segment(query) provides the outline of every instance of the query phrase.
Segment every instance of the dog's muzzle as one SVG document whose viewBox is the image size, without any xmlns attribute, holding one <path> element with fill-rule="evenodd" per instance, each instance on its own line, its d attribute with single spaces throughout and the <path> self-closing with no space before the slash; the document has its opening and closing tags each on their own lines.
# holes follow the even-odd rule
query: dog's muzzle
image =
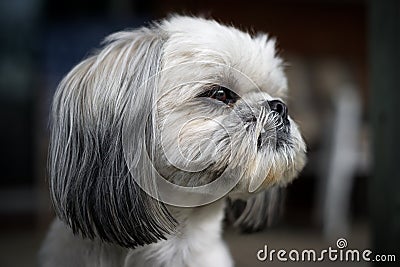
<svg viewBox="0 0 400 267">
<path fill-rule="evenodd" d="M 266 106 L 267 105 L 268 105 L 271 111 L 274 112 L 278 113 L 284 125 L 287 126 L 290 124 L 288 118 L 288 109 L 287 107 L 282 101 L 278 100 L 272 100 L 270 101 L 265 101 L 262 105 Z"/>
<path fill-rule="evenodd" d="M 261 104 L 269 109 L 273 112 L 277 113 L 280 121 L 279 122 L 280 125 L 276 128 L 276 146 L 279 147 L 285 142 L 289 141 L 290 129 L 290 122 L 288 118 L 288 109 L 285 103 L 279 100 L 266 100 Z M 268 130 L 266 129 L 259 135 L 257 145 L 258 149 L 261 149 L 267 138 L 269 138 L 266 132 Z M 264 127 L 268 128 L 270 126 L 266 125 Z"/>
</svg>

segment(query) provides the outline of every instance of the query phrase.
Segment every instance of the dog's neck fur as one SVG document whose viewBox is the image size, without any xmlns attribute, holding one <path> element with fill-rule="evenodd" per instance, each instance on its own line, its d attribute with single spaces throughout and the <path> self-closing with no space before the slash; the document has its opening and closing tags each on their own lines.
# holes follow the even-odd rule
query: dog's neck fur
<svg viewBox="0 0 400 267">
<path fill-rule="evenodd" d="M 93 241 L 87 240 L 83 240 L 77 236 L 73 236 L 72 232 L 61 222 L 57 220 L 53 225 L 47 237 L 46 244 L 42 251 L 46 256 L 47 261 L 43 262 L 43 266 L 60 266 L 64 263 L 70 266 L 72 258 L 76 266 L 113 266 L 136 267 L 152 266 L 156 267 L 160 266 L 194 266 L 198 267 L 205 266 L 216 266 L 227 267 L 233 265 L 229 252 L 221 237 L 224 212 L 225 200 L 223 199 L 208 205 L 195 208 L 183 208 L 169 207 L 169 210 L 179 223 L 175 233 L 171 235 L 167 236 L 167 240 L 163 240 L 153 244 L 147 245 L 133 249 L 126 249 L 113 245 L 105 244 L 97 240 Z"/>
<path fill-rule="evenodd" d="M 128 262 L 132 261 L 132 264 L 127 264 L 127 266 L 220 266 L 230 266 L 232 265 L 229 253 L 221 238 L 222 230 L 222 222 L 224 215 L 225 200 L 221 200 L 216 202 L 202 207 L 192 208 L 183 208 L 169 207 L 170 211 L 179 224 L 176 232 L 165 240 L 133 250 L 130 250 L 127 256 Z"/>
</svg>

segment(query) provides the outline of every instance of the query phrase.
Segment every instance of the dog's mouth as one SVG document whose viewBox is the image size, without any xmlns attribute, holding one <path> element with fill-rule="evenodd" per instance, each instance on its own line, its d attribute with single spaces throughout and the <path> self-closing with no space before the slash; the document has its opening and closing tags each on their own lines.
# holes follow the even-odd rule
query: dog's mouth
<svg viewBox="0 0 400 267">
<path fill-rule="evenodd" d="M 247 129 L 254 129 L 257 140 L 257 150 L 260 151 L 268 148 L 270 150 L 276 150 L 290 143 L 291 135 L 290 131 L 291 125 L 289 119 L 287 106 L 281 100 L 266 100 L 260 103 L 261 108 L 257 114 L 250 112 L 243 120 L 245 124 L 252 127 L 247 127 Z M 239 110 L 238 114 L 247 114 Z"/>
<path fill-rule="evenodd" d="M 285 146 L 286 145 L 290 144 L 290 121 L 286 118 L 279 118 L 276 123 L 272 126 L 265 125 L 261 130 L 258 136 L 257 141 L 257 150 L 260 151 L 267 147 L 273 147 L 277 150 Z"/>
</svg>

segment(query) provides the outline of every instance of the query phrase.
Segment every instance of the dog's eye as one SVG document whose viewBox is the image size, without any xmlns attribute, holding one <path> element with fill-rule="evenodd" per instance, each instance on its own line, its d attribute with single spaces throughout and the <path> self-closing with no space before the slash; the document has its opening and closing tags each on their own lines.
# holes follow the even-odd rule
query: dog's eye
<svg viewBox="0 0 400 267">
<path fill-rule="evenodd" d="M 232 104 L 236 102 L 239 97 L 239 96 L 232 91 L 227 88 L 220 86 L 213 86 L 213 88 L 199 95 L 199 97 L 209 97 L 225 103 L 226 104 Z"/>
<path fill-rule="evenodd" d="M 227 92 L 225 90 L 221 89 L 220 89 L 216 91 L 215 91 L 213 95 L 211 97 L 223 102 L 225 102 L 227 98 Z"/>
</svg>

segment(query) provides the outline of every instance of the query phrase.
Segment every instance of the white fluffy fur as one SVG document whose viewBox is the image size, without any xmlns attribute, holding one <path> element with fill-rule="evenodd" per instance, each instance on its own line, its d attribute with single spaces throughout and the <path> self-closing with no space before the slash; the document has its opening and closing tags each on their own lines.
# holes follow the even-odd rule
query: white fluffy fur
<svg viewBox="0 0 400 267">
<path fill-rule="evenodd" d="M 153 140 L 158 145 L 154 148 L 156 168 L 173 183 L 194 186 L 208 183 L 215 179 L 206 172 L 202 177 L 175 170 L 177 165 L 186 166 L 176 151 L 175 141 L 180 140 L 185 159 L 195 160 L 198 155 L 193 145 L 196 140 L 216 136 L 213 145 L 205 144 L 203 148 L 207 153 L 199 162 L 215 171 L 222 170 L 228 163 L 232 165 L 232 175 L 241 175 L 242 179 L 230 193 L 230 197 L 251 195 L 252 191 L 266 189 L 276 185 L 287 185 L 305 165 L 305 146 L 295 123 L 290 119 L 290 146 L 284 146 L 278 151 L 267 147 L 266 152 L 258 152 L 256 147 L 257 139 L 263 127 L 272 133 L 271 138 L 275 138 L 279 122 L 264 107 L 255 112 L 258 125 L 248 131 L 227 107 L 212 109 L 202 102 L 191 102 L 206 84 L 220 84 L 226 86 L 241 96 L 240 104 L 245 108 L 245 101 L 255 110 L 263 100 L 284 99 L 287 91 L 287 83 L 281 60 L 276 54 L 275 42 L 262 33 L 254 37 L 232 27 L 224 26 L 214 21 L 198 18 L 175 16 L 156 25 L 149 33 L 162 39 L 162 49 L 155 95 L 147 95 L 145 91 L 131 94 L 128 85 L 146 81 L 146 73 L 136 74 L 142 67 L 139 59 L 132 60 L 137 49 L 142 57 L 158 57 L 151 46 L 141 47 L 135 39 L 138 32 L 123 32 L 113 35 L 111 43 L 98 54 L 84 61 L 68 75 L 60 86 L 54 106 L 55 120 L 62 120 L 54 131 L 72 131 L 54 141 L 66 139 L 65 146 L 73 146 L 74 122 L 86 132 L 94 118 L 97 131 L 103 133 L 107 131 L 109 116 L 107 112 L 119 114 L 110 125 L 119 125 L 119 120 L 130 119 L 121 107 L 134 103 L 129 109 L 132 113 L 140 133 L 144 131 L 143 115 L 139 115 L 142 103 L 157 97 L 157 115 L 150 118 L 155 126 Z M 167 205 L 168 211 L 176 221 L 176 228 L 166 234 L 164 240 L 130 248 L 125 239 L 115 241 L 111 235 L 104 235 L 99 238 L 101 225 L 91 228 L 96 213 L 87 215 L 87 203 L 72 195 L 68 188 L 74 185 L 74 180 L 60 180 L 50 177 L 52 194 L 57 213 L 63 221 L 55 219 L 41 250 L 40 261 L 42 266 L 97 266 L 208 267 L 212 266 L 225 267 L 234 266 L 228 249 L 221 237 L 225 198 L 200 207 L 183 208 Z M 119 212 L 118 205 L 124 205 L 113 198 L 107 203 L 103 203 L 101 197 L 97 197 L 98 208 L 105 204 L 109 204 L 109 219 L 118 224 L 116 233 L 126 238 L 129 234 Z M 56 175 L 62 174 L 69 161 L 62 162 L 63 148 L 53 149 L 55 161 L 51 165 Z M 141 198 L 133 200 L 147 212 L 153 213 L 161 225 L 167 221 L 157 205 L 139 203 Z M 135 155 L 141 153 L 143 148 L 133 132 L 131 141 L 134 167 L 141 166 Z M 209 121 L 196 119 L 184 125 L 192 114 L 205 114 L 214 119 Z M 78 188 L 90 200 L 90 192 L 82 177 Z M 217 138 L 227 131 L 231 137 L 232 150 L 226 151 L 230 144 Z M 78 228 L 77 232 L 94 239 L 89 239 L 74 235 L 66 223 Z M 71 197 L 75 208 L 65 211 L 66 203 Z M 81 164 L 88 164 L 87 151 L 83 156 Z M 140 225 L 143 232 L 155 225 Z M 147 172 L 143 169 L 136 168 L 137 175 Z M 144 69 L 151 73 L 150 65 L 143 64 Z M 165 156 L 160 156 L 160 146 L 165 150 Z M 56 115 L 69 107 L 65 115 Z M 116 230 L 110 225 L 104 232 Z M 121 187 L 118 180 L 109 180 Z M 65 129 L 61 128 L 63 123 L 70 126 Z M 79 225 L 84 219 L 90 223 Z M 131 98 L 133 102 L 126 103 L 126 98 Z M 111 185 L 110 194 L 115 194 Z M 112 150 L 114 144 L 107 143 Z M 140 31 L 145 37 L 147 31 Z M 112 168 L 118 172 L 118 165 Z"/>
<path fill-rule="evenodd" d="M 129 249 L 104 243 L 98 240 L 92 241 L 83 239 L 73 235 L 70 229 L 65 226 L 65 224 L 58 220 L 54 221 L 42 248 L 41 263 L 42 266 L 82 266 L 89 267 L 110 266 L 132 267 L 185 266 L 202 267 L 219 266 L 223 267 L 234 266 L 228 248 L 221 238 L 221 225 L 224 214 L 223 209 L 225 201 L 221 200 L 206 207 L 193 209 L 181 210 L 174 211 L 177 220 L 182 222 L 177 230 L 177 234 L 170 236 L 165 240 L 159 242 L 134 249 Z"/>
</svg>

